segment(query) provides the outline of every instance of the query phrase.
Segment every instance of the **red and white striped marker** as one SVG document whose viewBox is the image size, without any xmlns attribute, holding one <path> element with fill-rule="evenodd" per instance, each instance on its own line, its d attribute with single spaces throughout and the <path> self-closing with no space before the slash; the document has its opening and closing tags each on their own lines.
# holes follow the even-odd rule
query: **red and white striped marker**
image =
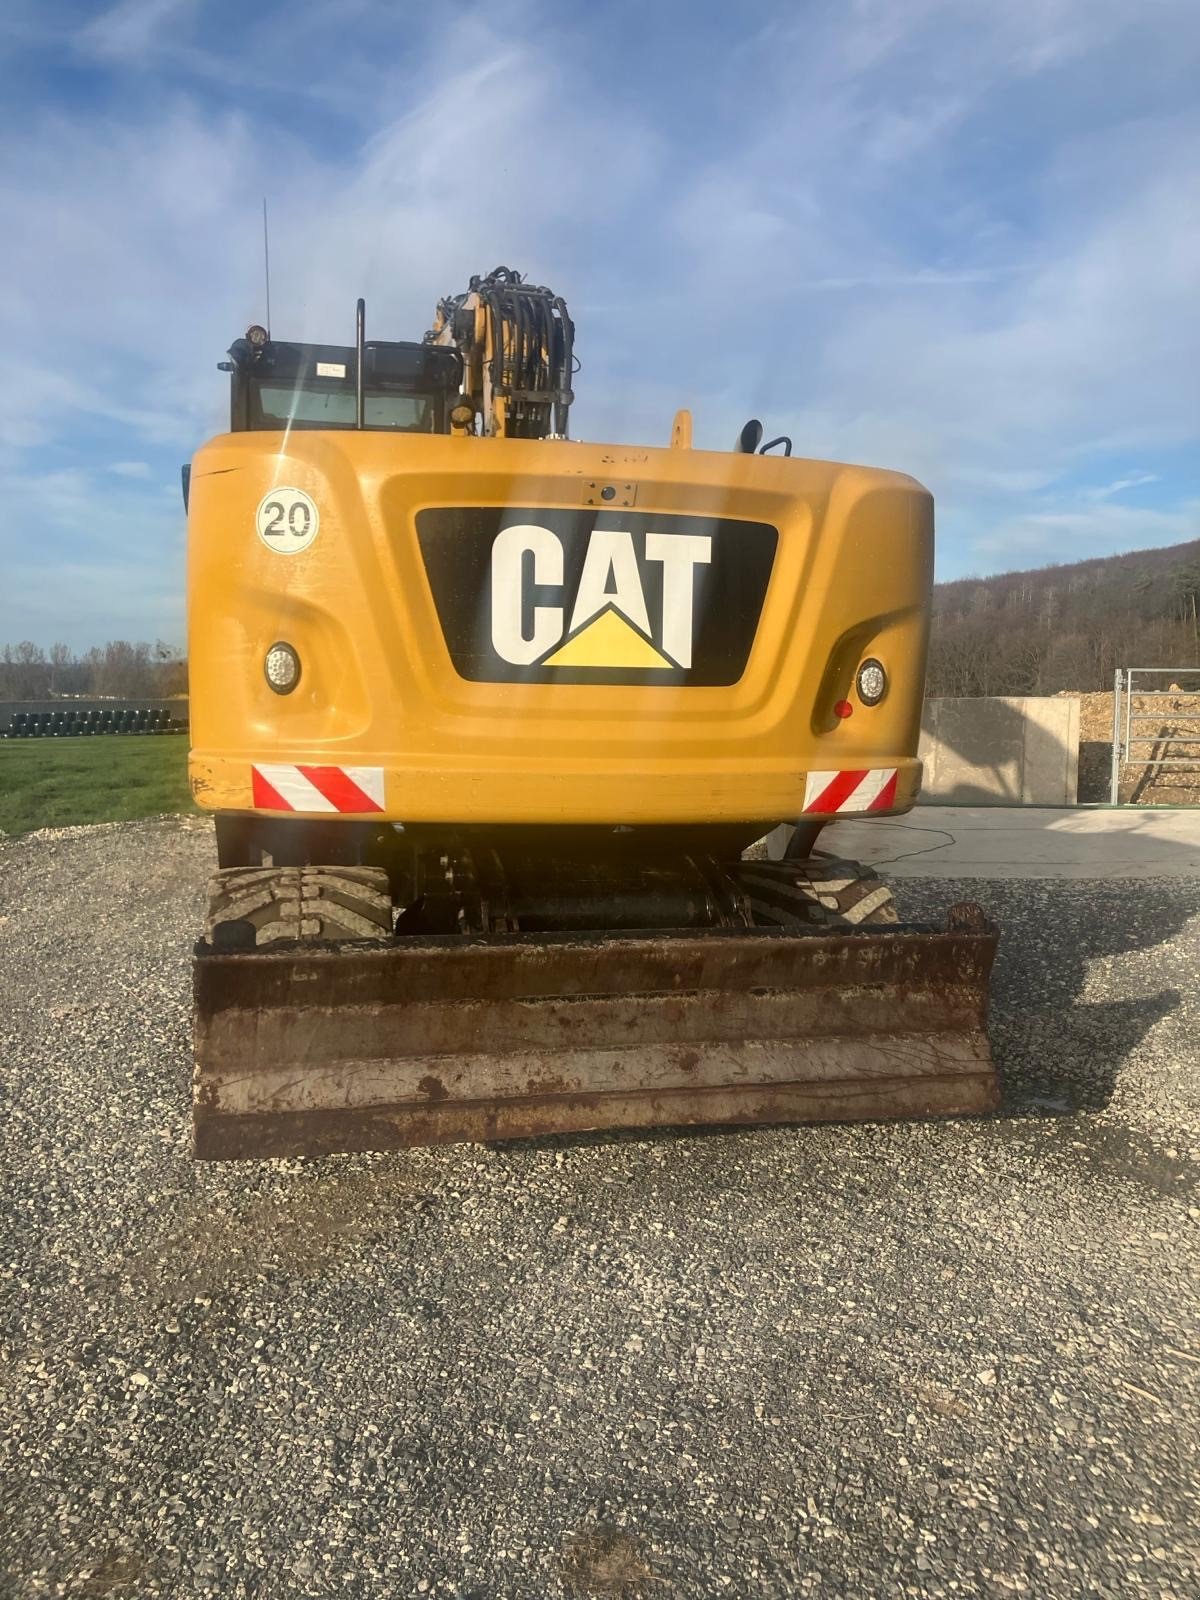
<svg viewBox="0 0 1200 1600">
<path fill-rule="evenodd" d="M 255 808 L 308 813 L 380 813 L 384 807 L 384 772 L 382 768 L 353 766 L 315 766 L 284 764 L 254 764 L 252 768 L 252 797 Z"/>
<path fill-rule="evenodd" d="M 895 768 L 816 771 L 807 774 L 803 809 L 805 813 L 836 814 L 887 810 L 895 804 L 898 774 Z"/>
</svg>

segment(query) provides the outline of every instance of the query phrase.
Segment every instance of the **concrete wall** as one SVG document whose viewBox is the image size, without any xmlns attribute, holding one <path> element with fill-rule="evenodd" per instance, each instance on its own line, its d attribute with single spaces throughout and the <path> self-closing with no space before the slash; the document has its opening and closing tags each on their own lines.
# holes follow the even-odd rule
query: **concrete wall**
<svg viewBox="0 0 1200 1600">
<path fill-rule="evenodd" d="M 946 698 L 926 701 L 920 746 L 925 768 L 922 804 L 982 805 L 1008 803 L 1052 806 L 1075 805 L 1077 798 L 1080 701 L 1074 697 Z"/>
</svg>

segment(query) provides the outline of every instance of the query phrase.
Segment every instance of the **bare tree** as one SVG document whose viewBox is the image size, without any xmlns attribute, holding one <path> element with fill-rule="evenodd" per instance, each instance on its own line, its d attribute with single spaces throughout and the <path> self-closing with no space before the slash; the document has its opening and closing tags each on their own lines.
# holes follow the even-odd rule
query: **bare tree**
<svg viewBox="0 0 1200 1600">
<path fill-rule="evenodd" d="M 66 644 L 59 642 L 52 645 L 50 651 L 50 662 L 51 668 L 49 686 L 51 695 L 64 692 L 64 677 L 65 669 L 69 668 L 73 660 L 72 652 Z"/>
</svg>

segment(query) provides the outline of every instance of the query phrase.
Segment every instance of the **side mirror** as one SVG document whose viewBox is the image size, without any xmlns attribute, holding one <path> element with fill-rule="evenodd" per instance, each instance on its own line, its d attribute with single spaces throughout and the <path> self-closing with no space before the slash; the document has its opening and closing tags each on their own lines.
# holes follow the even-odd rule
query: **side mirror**
<svg viewBox="0 0 1200 1600">
<path fill-rule="evenodd" d="M 188 510 L 190 485 L 191 463 L 181 466 L 181 485 L 184 509 L 186 514 Z"/>
<path fill-rule="evenodd" d="M 756 419 L 751 419 L 743 427 L 739 434 L 734 448 L 736 453 L 745 453 L 752 454 L 756 453 L 762 441 L 764 430 L 762 422 Z"/>
</svg>

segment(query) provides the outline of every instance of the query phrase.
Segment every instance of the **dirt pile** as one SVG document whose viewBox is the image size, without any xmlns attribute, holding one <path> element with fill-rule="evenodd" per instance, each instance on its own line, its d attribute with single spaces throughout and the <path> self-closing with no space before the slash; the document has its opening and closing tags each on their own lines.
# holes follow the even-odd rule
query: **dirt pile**
<svg viewBox="0 0 1200 1600">
<path fill-rule="evenodd" d="M 1136 715 L 1152 716 L 1153 720 L 1135 723 L 1131 732 L 1142 741 L 1132 746 L 1136 760 L 1123 765 L 1119 792 L 1122 802 L 1147 805 L 1200 805 L 1200 744 L 1187 745 L 1181 740 L 1200 739 L 1200 699 L 1193 695 L 1136 695 L 1131 708 Z M 1080 702 L 1080 734 L 1078 784 L 1079 802 L 1108 802 L 1110 795 L 1114 695 L 1110 692 L 1073 694 Z M 1164 758 L 1192 760 L 1196 764 L 1193 771 L 1183 767 L 1151 767 L 1143 763 Z"/>
</svg>

